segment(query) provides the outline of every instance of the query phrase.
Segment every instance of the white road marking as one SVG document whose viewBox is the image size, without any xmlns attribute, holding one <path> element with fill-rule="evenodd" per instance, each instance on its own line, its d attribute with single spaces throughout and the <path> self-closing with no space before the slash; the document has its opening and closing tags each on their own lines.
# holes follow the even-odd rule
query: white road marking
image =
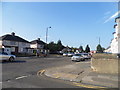
<svg viewBox="0 0 120 90">
<path fill-rule="evenodd" d="M 2 83 L 1 81 L 0 83 Z"/>
<path fill-rule="evenodd" d="M 22 77 L 17 77 L 16 80 L 21 79 L 26 77 L 28 76 L 20 76 Z"/>
</svg>

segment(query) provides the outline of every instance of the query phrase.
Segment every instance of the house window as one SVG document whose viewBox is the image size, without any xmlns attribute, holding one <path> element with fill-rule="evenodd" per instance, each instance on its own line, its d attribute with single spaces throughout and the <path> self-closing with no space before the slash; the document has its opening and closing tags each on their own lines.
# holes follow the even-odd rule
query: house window
<svg viewBox="0 0 120 90">
<path fill-rule="evenodd" d="M 23 52 L 23 48 L 21 48 L 20 51 Z"/>
<path fill-rule="evenodd" d="M 22 45 L 25 46 L 27 44 L 23 42 Z"/>
<path fill-rule="evenodd" d="M 40 45 L 40 48 L 43 48 L 44 46 L 45 45 Z"/>
<path fill-rule="evenodd" d="M 16 42 L 12 41 L 9 43 L 12 45 L 16 45 Z"/>
</svg>

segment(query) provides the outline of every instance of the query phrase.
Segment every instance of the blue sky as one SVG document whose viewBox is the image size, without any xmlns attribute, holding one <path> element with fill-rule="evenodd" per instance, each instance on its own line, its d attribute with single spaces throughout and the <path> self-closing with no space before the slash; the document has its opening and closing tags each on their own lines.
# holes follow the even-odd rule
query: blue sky
<svg viewBox="0 0 120 90">
<path fill-rule="evenodd" d="M 45 38 L 46 28 L 50 26 L 52 27 L 48 32 L 48 42 L 52 41 L 56 42 L 60 39 L 65 46 L 67 45 L 72 47 L 78 47 L 81 45 L 85 48 L 88 43 L 92 50 L 95 50 L 98 44 L 99 36 L 101 40 L 101 45 L 106 48 L 110 45 L 110 42 L 113 37 L 112 33 L 115 31 L 113 27 L 115 23 L 114 20 L 118 11 L 118 4 L 114 2 L 17 2 L 3 2 L 2 5 L 2 32 L 0 35 L 9 34 L 12 32 L 16 32 L 16 35 L 20 36 L 29 41 L 31 41 L 38 38 L 40 36 L 41 40 L 45 41 Z"/>
</svg>

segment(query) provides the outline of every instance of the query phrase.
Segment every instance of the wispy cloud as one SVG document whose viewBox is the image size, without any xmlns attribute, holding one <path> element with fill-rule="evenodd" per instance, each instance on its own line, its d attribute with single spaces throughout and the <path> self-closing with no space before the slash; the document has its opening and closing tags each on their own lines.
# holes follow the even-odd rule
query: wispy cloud
<svg viewBox="0 0 120 90">
<path fill-rule="evenodd" d="M 106 20 L 103 22 L 106 23 L 111 20 L 115 18 L 117 16 L 118 16 L 119 13 L 120 15 L 120 11 L 117 12 L 110 17 Z"/>
<path fill-rule="evenodd" d="M 104 13 L 104 15 L 107 15 L 111 13 L 111 11 L 107 11 L 109 12 Z"/>
</svg>

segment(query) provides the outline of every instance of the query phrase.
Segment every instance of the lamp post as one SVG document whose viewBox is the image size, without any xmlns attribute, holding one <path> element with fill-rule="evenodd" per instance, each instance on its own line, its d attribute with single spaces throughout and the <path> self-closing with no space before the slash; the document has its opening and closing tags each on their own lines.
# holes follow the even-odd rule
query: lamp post
<svg viewBox="0 0 120 90">
<path fill-rule="evenodd" d="M 47 42 L 48 32 L 49 28 L 50 28 L 52 27 L 47 27 L 46 30 L 46 56 L 48 52 L 47 47 Z"/>
</svg>

